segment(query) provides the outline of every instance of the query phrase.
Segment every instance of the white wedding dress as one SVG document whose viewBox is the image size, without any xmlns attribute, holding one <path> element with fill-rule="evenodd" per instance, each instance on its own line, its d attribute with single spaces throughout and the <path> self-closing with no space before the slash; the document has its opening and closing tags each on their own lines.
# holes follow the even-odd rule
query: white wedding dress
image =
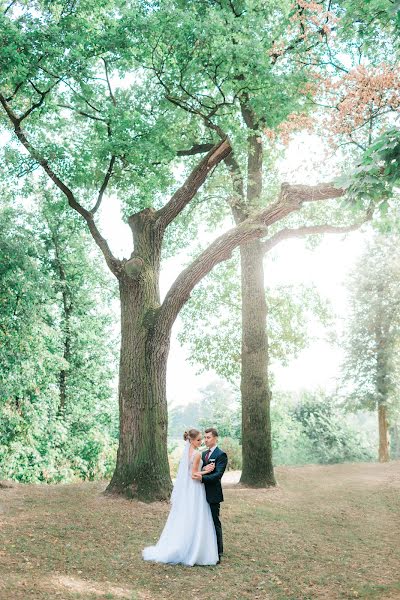
<svg viewBox="0 0 400 600">
<path fill-rule="evenodd" d="M 164 528 L 156 545 L 144 548 L 142 554 L 144 560 L 172 564 L 181 563 L 189 566 L 198 565 L 217 565 L 218 557 L 217 539 L 210 508 L 206 498 L 204 485 L 199 481 L 191 478 L 195 452 L 189 460 L 190 443 L 186 440 L 184 451 L 179 465 L 178 472 L 171 498 L 172 506 Z M 203 461 L 200 460 L 200 470 Z"/>
</svg>

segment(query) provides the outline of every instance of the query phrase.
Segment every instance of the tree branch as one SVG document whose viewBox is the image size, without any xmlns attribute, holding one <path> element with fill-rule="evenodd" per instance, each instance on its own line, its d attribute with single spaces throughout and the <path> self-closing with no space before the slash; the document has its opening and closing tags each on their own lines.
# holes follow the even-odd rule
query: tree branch
<svg viewBox="0 0 400 600">
<path fill-rule="evenodd" d="M 286 239 L 295 238 L 301 238 L 310 235 L 314 235 L 328 233 L 338 234 L 341 233 L 347 233 L 359 229 L 361 226 L 372 218 L 372 211 L 368 211 L 364 217 L 364 218 L 348 226 L 332 226 L 328 224 L 309 226 L 305 226 L 297 228 L 284 228 L 262 243 L 262 248 L 264 253 L 268 252 L 282 241 Z"/>
<path fill-rule="evenodd" d="M 162 232 L 177 216 L 187 205 L 192 199 L 206 179 L 211 169 L 218 165 L 231 151 L 229 140 L 226 139 L 213 146 L 211 150 L 197 165 L 190 174 L 184 183 L 175 193 L 164 207 L 157 211 L 157 225 Z"/>
<path fill-rule="evenodd" d="M 239 164 L 233 152 L 231 152 L 224 160 L 231 178 L 234 195 L 228 202 L 232 211 L 236 224 L 244 220 L 249 215 L 245 211 L 245 198 L 244 181 Z"/>
<path fill-rule="evenodd" d="M 30 79 L 29 82 L 35 90 L 40 97 L 40 99 L 32 104 L 29 109 L 27 109 L 25 113 L 18 117 L 19 124 L 30 115 L 35 109 L 40 107 L 44 101 L 46 96 L 51 90 L 54 87 L 62 80 L 59 77 L 48 89 L 43 92 L 40 91 Z"/>
<path fill-rule="evenodd" d="M 191 156 L 199 154 L 206 152 L 208 152 L 214 148 L 214 144 L 210 143 L 202 143 L 198 144 L 194 144 L 191 149 L 177 151 L 177 156 Z"/>
<path fill-rule="evenodd" d="M 12 7 L 16 2 L 16 0 L 12 0 L 8 6 L 6 8 L 3 13 L 5 15 Z"/>
<path fill-rule="evenodd" d="M 336 198 L 344 195 L 345 190 L 336 188 L 331 184 L 322 184 L 314 186 L 282 184 L 278 200 L 273 204 L 266 207 L 260 212 L 248 218 L 219 237 L 212 243 L 185 269 L 180 274 L 170 288 L 160 308 L 156 325 L 158 333 L 162 336 L 161 331 L 169 332 L 181 308 L 189 298 L 191 292 L 197 283 L 210 272 L 215 265 L 229 258 L 236 247 L 249 241 L 265 236 L 267 228 L 274 223 L 281 220 L 293 212 L 299 210 L 304 202 L 321 201 L 331 198 Z"/>
<path fill-rule="evenodd" d="M 82 116 L 84 116 L 90 119 L 96 120 L 104 123 L 106 124 L 109 122 L 104 118 L 95 116 L 88 113 L 72 106 L 64 104 L 58 103 L 57 106 L 61 108 L 65 108 L 76 112 Z"/>
<path fill-rule="evenodd" d="M 60 190 L 67 198 L 69 205 L 81 215 L 85 220 L 94 240 L 102 252 L 108 266 L 113 274 L 118 278 L 121 267 L 121 261 L 114 257 L 108 245 L 107 241 L 103 238 L 94 221 L 92 213 L 84 208 L 76 199 L 74 194 L 70 188 L 57 176 L 50 166 L 47 160 L 40 155 L 27 138 L 25 133 L 21 127 L 21 120 L 8 105 L 3 95 L 0 93 L 0 103 L 3 107 L 12 124 L 17 137 L 32 157 L 44 170 L 50 178 Z"/>
<path fill-rule="evenodd" d="M 96 213 L 101 204 L 105 190 L 112 175 L 113 166 L 115 162 L 117 156 L 113 155 L 112 154 L 107 172 L 99 192 L 97 201 L 96 203 L 90 212 L 93 216 Z"/>
<path fill-rule="evenodd" d="M 102 56 L 103 63 L 104 61 L 106 79 L 109 91 L 110 97 L 114 105 L 115 107 L 116 105 L 116 100 L 114 95 L 112 91 L 111 85 L 108 72 L 108 66 L 106 60 Z"/>
</svg>

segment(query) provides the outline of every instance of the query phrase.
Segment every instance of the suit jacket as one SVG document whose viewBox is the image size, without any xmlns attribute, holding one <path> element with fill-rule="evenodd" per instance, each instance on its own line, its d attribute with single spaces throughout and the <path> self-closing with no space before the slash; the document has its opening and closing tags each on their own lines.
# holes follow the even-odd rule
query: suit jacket
<svg viewBox="0 0 400 600">
<path fill-rule="evenodd" d="M 217 446 L 211 455 L 209 461 L 205 461 L 205 457 L 208 451 L 208 449 L 202 453 L 203 466 L 215 461 L 215 469 L 210 473 L 202 476 L 202 481 L 205 485 L 206 497 L 208 503 L 219 503 L 224 501 L 221 483 L 221 479 L 226 468 L 228 460 L 226 453 L 224 452 Z"/>
</svg>

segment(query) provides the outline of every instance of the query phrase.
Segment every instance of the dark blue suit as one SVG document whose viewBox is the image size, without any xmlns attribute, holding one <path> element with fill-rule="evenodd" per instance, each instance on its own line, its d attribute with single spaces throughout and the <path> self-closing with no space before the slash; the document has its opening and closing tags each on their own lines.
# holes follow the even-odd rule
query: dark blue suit
<svg viewBox="0 0 400 600">
<path fill-rule="evenodd" d="M 215 469 L 210 473 L 202 476 L 202 482 L 205 484 L 206 498 L 211 510 L 217 538 L 218 550 L 220 556 L 223 552 L 223 545 L 222 528 L 219 516 L 220 512 L 220 502 L 224 501 L 221 483 L 221 479 L 226 468 L 228 460 L 226 453 L 216 447 L 207 461 L 205 460 L 208 450 L 202 453 L 203 467 L 212 462 L 215 462 Z"/>
</svg>

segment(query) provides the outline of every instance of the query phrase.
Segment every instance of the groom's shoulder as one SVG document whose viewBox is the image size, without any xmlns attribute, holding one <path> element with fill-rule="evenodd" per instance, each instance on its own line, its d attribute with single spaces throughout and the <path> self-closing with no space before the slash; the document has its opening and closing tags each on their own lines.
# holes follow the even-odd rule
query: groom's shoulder
<svg viewBox="0 0 400 600">
<path fill-rule="evenodd" d="M 220 448 L 218 446 L 218 454 L 219 456 L 223 455 L 227 456 L 226 452 Z"/>
</svg>

